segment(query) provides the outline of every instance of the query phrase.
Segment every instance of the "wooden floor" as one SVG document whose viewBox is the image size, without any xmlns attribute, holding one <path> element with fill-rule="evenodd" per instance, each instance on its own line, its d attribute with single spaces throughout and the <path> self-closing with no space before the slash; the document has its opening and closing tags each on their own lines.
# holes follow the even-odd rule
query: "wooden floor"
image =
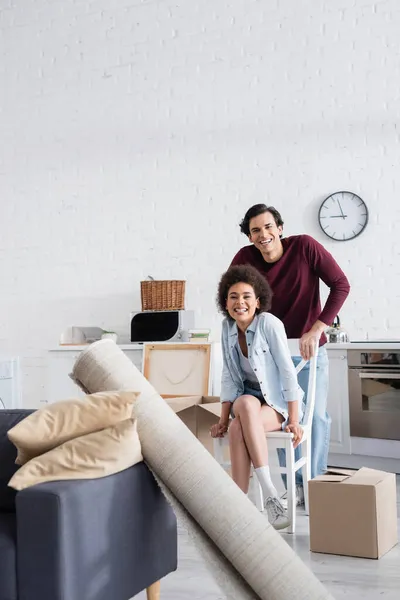
<svg viewBox="0 0 400 600">
<path fill-rule="evenodd" d="M 310 553 L 308 547 L 309 543 L 308 532 L 308 519 L 300 510 L 298 521 L 298 529 L 295 535 L 283 534 L 281 535 L 324 584 L 336 600 L 400 600 L 400 546 L 396 547 L 390 552 L 379 560 L 370 560 Z M 225 596 L 214 581 L 203 561 L 184 532 L 179 531 L 179 564 L 177 572 L 173 573 L 162 580 L 160 600 L 226 600 Z M 397 485 L 398 515 L 398 529 L 400 537 L 400 478 L 398 478 Z M 145 593 L 140 593 L 134 600 L 145 600 Z"/>
</svg>

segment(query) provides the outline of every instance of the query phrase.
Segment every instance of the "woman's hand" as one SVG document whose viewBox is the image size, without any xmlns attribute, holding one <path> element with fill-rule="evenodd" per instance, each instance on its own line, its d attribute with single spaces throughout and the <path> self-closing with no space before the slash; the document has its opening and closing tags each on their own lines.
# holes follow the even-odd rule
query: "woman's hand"
<svg viewBox="0 0 400 600">
<path fill-rule="evenodd" d="M 228 429 L 228 423 L 226 422 L 217 422 L 219 423 L 213 425 L 210 429 L 210 433 L 211 437 L 216 438 L 223 438 L 226 433 L 227 433 Z"/>
<path fill-rule="evenodd" d="M 303 436 L 303 430 L 299 423 L 293 422 L 288 422 L 287 426 L 285 428 L 285 432 L 294 434 L 293 435 L 293 444 L 294 448 L 297 448 Z"/>
</svg>

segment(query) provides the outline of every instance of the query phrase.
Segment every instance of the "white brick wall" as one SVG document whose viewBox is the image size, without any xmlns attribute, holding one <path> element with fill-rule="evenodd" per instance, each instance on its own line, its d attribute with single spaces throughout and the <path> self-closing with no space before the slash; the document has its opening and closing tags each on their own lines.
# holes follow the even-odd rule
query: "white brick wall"
<svg viewBox="0 0 400 600">
<path fill-rule="evenodd" d="M 134 0 L 127 2 L 112 0 L 1 0 L 0 5 L 0 47 L 1 133 L 0 168 L 1 209 L 0 266 L 0 354 L 22 356 L 24 403 L 33 406 L 43 395 L 46 349 L 56 344 L 61 330 L 70 325 L 99 325 L 128 334 L 128 312 L 139 307 L 139 281 L 149 273 L 158 278 L 188 278 L 187 306 L 196 310 L 198 326 L 211 326 L 217 335 L 219 320 L 214 307 L 215 284 L 237 249 L 247 242 L 236 227 L 247 207 L 262 200 L 275 205 L 284 213 L 286 234 L 307 232 L 319 239 L 335 256 L 351 279 L 353 294 L 340 314 L 352 337 L 400 337 L 399 296 L 399 249 L 395 232 L 400 223 L 399 58 L 400 5 L 398 0 L 322 0 L 228 0 L 210 1 Z M 316 218 L 319 204 L 329 193 L 347 188 L 361 195 L 370 207 L 371 221 L 366 232 L 354 242 L 331 243 L 319 229 Z"/>
</svg>

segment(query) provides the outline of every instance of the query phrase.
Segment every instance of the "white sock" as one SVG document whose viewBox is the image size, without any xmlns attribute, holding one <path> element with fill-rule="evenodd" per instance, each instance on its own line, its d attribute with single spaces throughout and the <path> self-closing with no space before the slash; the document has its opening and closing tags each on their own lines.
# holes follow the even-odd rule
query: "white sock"
<svg viewBox="0 0 400 600">
<path fill-rule="evenodd" d="M 274 497 L 272 498 L 278 497 L 278 493 L 272 481 L 270 474 L 270 470 L 269 466 L 265 466 L 254 469 L 264 494 L 265 499 L 269 497 Z"/>
</svg>

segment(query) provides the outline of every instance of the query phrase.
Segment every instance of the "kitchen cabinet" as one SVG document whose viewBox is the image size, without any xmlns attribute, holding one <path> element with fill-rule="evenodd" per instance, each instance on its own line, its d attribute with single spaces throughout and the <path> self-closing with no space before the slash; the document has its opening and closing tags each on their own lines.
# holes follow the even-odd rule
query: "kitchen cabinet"
<svg viewBox="0 0 400 600">
<path fill-rule="evenodd" d="M 351 454 L 351 446 L 349 416 L 348 368 L 347 361 L 347 353 L 346 349 L 330 349 L 328 345 L 327 350 L 329 361 L 329 371 L 328 412 L 332 420 L 331 426 L 330 449 L 330 453 L 341 454 Z"/>
<path fill-rule="evenodd" d="M 338 348 L 336 344 L 334 349 L 327 348 L 329 360 L 330 380 L 328 396 L 328 411 L 332 419 L 331 432 L 330 453 L 339 454 L 351 454 L 349 422 L 347 360 L 346 349 Z M 87 346 L 60 346 L 49 351 L 48 356 L 46 393 L 41 403 L 50 403 L 70 398 L 84 397 L 84 393 L 78 387 L 69 377 L 74 364 L 80 353 Z M 218 396 L 220 392 L 220 384 L 222 365 L 222 358 L 220 344 L 212 343 L 212 375 L 210 387 L 210 393 Z M 142 372 L 143 364 L 143 344 L 126 344 L 119 346 L 138 369 Z"/>
<path fill-rule="evenodd" d="M 339 467 L 359 468 L 365 466 L 400 473 L 400 441 L 350 437 L 348 374 L 347 351 L 351 349 L 399 350 L 400 342 L 374 342 L 373 347 L 370 341 L 341 344 L 326 344 L 329 361 L 329 386 L 327 406 L 332 421 L 328 464 Z M 48 352 L 46 392 L 42 402 L 48 403 L 70 398 L 84 397 L 83 393 L 68 376 L 79 354 L 87 346 L 58 346 Z M 212 341 L 209 393 L 216 396 L 220 396 L 220 386 L 222 366 L 222 354 L 220 344 Z M 144 346 L 140 344 L 118 345 L 141 372 Z"/>
</svg>

